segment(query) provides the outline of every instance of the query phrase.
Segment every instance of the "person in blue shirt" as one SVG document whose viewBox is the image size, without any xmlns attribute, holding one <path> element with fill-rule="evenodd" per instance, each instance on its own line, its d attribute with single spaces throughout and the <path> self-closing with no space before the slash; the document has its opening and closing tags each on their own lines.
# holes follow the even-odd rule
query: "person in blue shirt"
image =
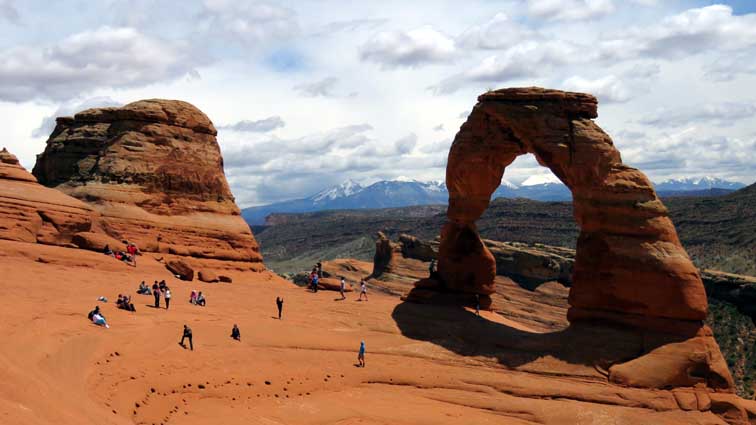
<svg viewBox="0 0 756 425">
<path fill-rule="evenodd" d="M 361 340 L 358 356 L 359 367 L 365 367 L 365 342 Z"/>
</svg>

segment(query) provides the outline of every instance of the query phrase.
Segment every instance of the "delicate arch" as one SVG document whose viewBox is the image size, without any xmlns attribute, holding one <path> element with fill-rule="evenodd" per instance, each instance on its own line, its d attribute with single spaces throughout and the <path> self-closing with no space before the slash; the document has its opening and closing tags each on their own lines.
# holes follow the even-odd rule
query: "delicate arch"
<svg viewBox="0 0 756 425">
<path fill-rule="evenodd" d="M 597 99 L 591 95 L 536 88 L 519 88 L 493 91 L 480 96 L 479 101 L 455 138 L 449 154 L 446 177 L 449 194 L 448 220 L 442 231 L 438 269 L 445 285 L 451 289 L 486 294 L 492 293 L 495 274 L 495 260 L 479 238 L 475 223 L 487 208 L 491 196 L 499 185 L 505 169 L 519 155 L 531 153 L 572 190 L 575 218 L 580 230 L 571 292 L 569 319 L 606 319 L 644 326 L 658 326 L 666 321 L 702 321 L 707 315 L 706 295 L 698 272 L 681 245 L 667 211 L 644 173 L 622 163 L 621 156 L 608 135 L 591 120 L 597 117 Z"/>
</svg>

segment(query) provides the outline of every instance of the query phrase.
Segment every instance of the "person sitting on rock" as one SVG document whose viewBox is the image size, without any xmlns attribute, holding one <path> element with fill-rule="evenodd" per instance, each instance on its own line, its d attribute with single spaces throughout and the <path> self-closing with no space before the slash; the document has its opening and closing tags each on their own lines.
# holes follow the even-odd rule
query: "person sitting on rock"
<svg viewBox="0 0 756 425">
<path fill-rule="evenodd" d="M 206 306 L 206 300 L 204 296 L 201 291 L 197 294 L 196 304 L 199 306 Z"/>
<path fill-rule="evenodd" d="M 107 243 L 103 249 L 103 254 L 111 256 L 115 255 L 114 254 L 113 252 Z"/>
<path fill-rule="evenodd" d="M 190 301 L 189 299 L 190 304 L 192 304 L 196 305 L 197 303 L 197 292 L 196 290 L 192 290 L 190 296 Z"/>
<path fill-rule="evenodd" d="M 145 283 L 145 281 L 142 281 L 139 286 L 138 291 L 137 289 L 137 294 L 146 295 L 150 295 L 152 294 L 150 289 Z"/>
<path fill-rule="evenodd" d="M 238 324 L 234 324 L 232 329 L 231 336 L 234 339 L 238 341 L 240 341 L 241 336 L 240 335 L 240 331 L 237 325 Z"/>
<path fill-rule="evenodd" d="M 92 318 L 92 322 L 97 325 L 102 326 L 106 328 L 110 328 L 106 321 L 104 317 L 100 314 L 94 314 Z"/>
<path fill-rule="evenodd" d="M 100 310 L 99 306 L 95 306 L 95 308 L 91 311 L 88 314 L 88 318 L 90 321 L 93 320 L 93 316 L 96 314 L 100 314 Z"/>
</svg>

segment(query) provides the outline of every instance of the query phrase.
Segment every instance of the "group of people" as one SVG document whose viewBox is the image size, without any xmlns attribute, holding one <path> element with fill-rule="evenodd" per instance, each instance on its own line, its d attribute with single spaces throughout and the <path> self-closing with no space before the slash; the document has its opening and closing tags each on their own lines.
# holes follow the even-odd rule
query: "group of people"
<svg viewBox="0 0 756 425">
<path fill-rule="evenodd" d="M 133 312 L 137 311 L 136 310 L 134 305 L 131 301 L 131 296 L 128 296 L 124 294 L 119 294 L 116 302 L 117 308 Z"/>
<path fill-rule="evenodd" d="M 206 300 L 202 292 L 203 291 L 200 291 L 192 290 L 189 301 L 190 303 L 191 304 L 199 306 L 206 306 Z"/>
<path fill-rule="evenodd" d="M 171 291 L 164 279 L 158 283 L 157 280 L 153 283 L 151 292 L 154 297 L 154 308 L 160 308 L 160 304 L 161 294 L 165 302 L 165 308 L 169 309 L 170 302 L 171 298 Z M 141 284 L 140 287 L 141 290 Z"/>
<path fill-rule="evenodd" d="M 103 254 L 111 256 L 119 260 L 136 267 L 136 258 L 139 253 L 139 251 L 136 245 L 132 243 L 126 242 L 126 251 L 113 251 L 107 243 L 103 249 Z"/>
</svg>

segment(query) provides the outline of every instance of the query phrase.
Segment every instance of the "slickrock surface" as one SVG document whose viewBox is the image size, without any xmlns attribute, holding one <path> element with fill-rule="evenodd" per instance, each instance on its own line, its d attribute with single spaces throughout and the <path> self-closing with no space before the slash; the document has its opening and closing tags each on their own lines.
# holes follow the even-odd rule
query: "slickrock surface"
<svg viewBox="0 0 756 425">
<path fill-rule="evenodd" d="M 165 254 L 166 261 L 174 256 L 189 257 L 198 269 L 233 268 L 259 270 L 263 268 L 259 247 L 248 227 L 241 217 L 224 175 L 222 157 L 216 138 L 216 129 L 206 115 L 190 104 L 182 101 L 153 99 L 135 102 L 119 108 L 90 109 L 69 117 L 58 118 L 56 127 L 48 140 L 45 151 L 39 156 L 33 172 L 41 184 L 61 191 L 85 202 L 101 215 L 99 220 L 104 231 L 113 238 L 136 243 L 141 251 Z"/>
</svg>

